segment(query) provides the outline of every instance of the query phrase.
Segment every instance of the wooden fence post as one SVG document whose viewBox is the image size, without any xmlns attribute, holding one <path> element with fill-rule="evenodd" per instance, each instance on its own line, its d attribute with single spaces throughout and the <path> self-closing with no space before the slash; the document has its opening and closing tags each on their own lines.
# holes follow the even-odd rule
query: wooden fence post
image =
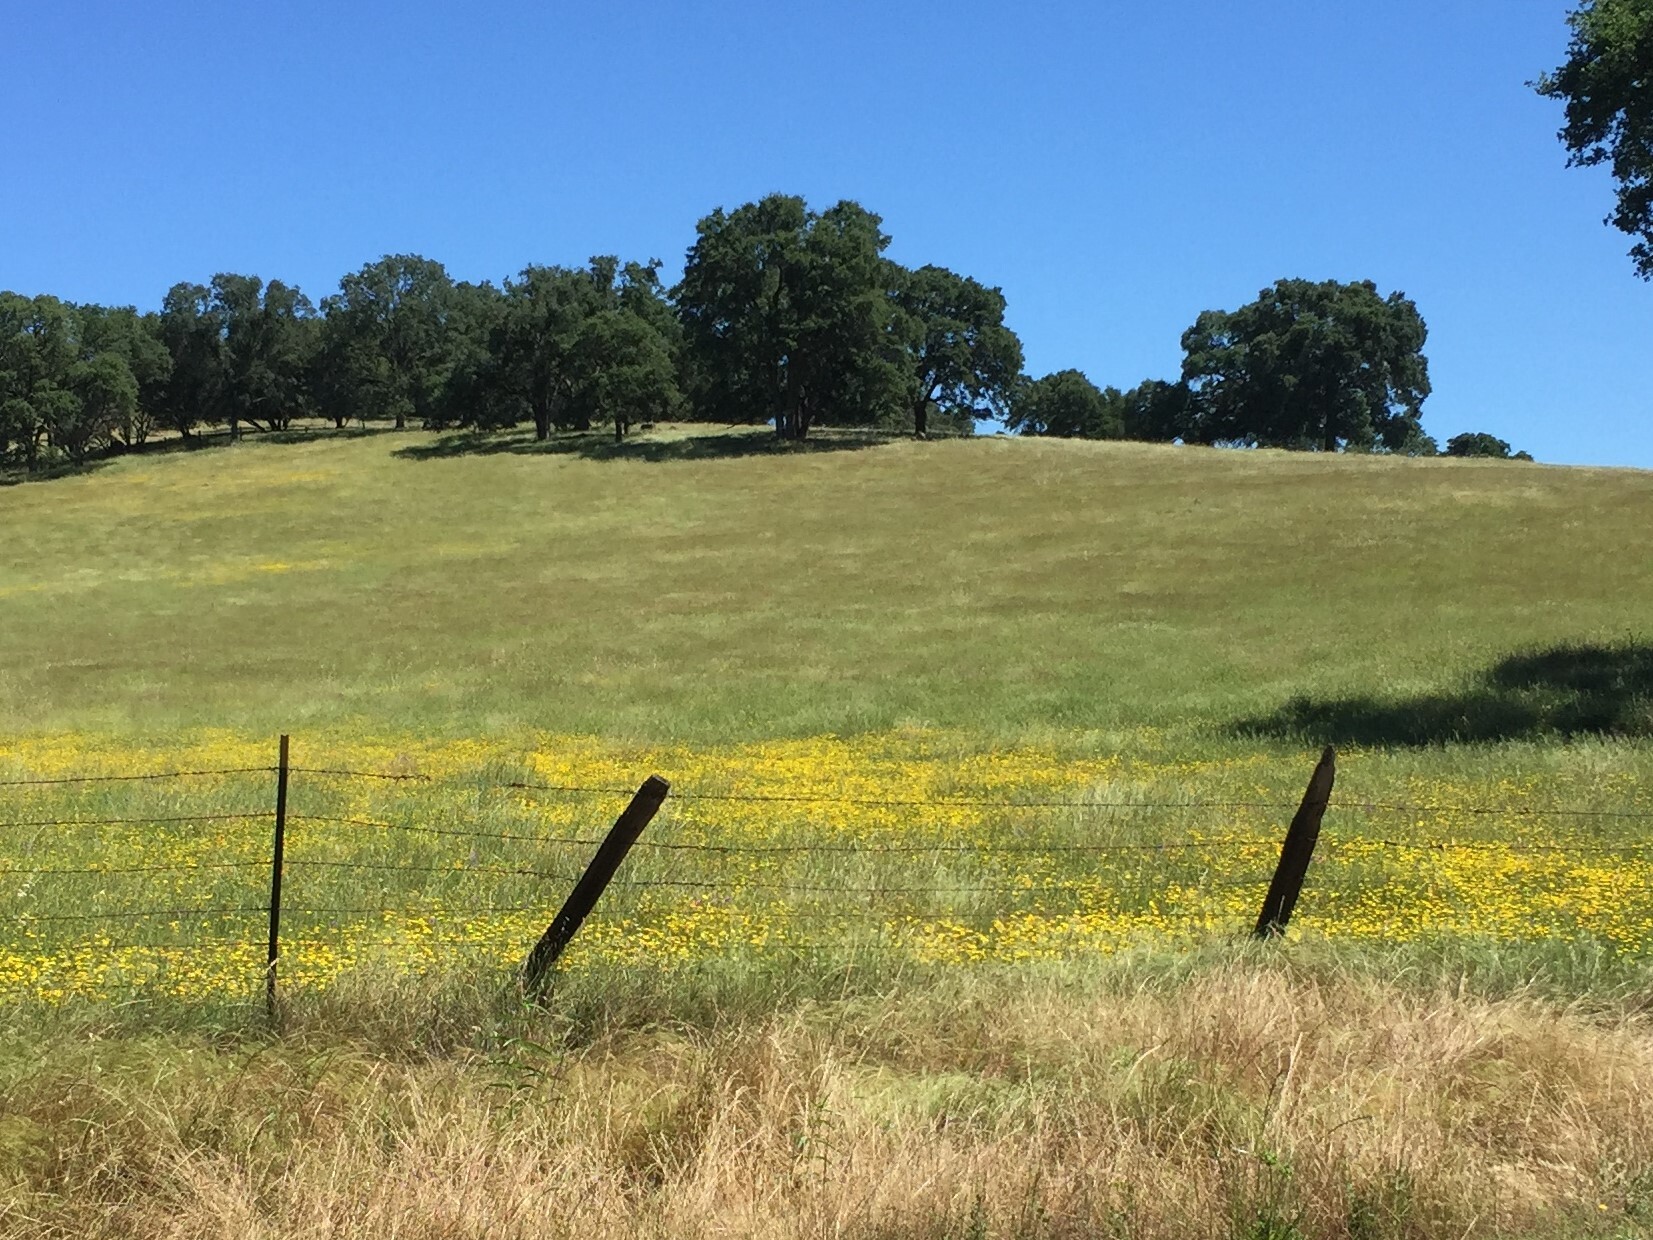
<svg viewBox="0 0 1653 1240">
<path fill-rule="evenodd" d="M 669 791 L 669 782 L 652 774 L 640 787 L 608 833 L 573 890 L 526 960 L 522 974 L 523 986 L 531 992 L 539 992 L 550 969 L 594 907 L 637 838 L 655 815 Z"/>
<path fill-rule="evenodd" d="M 279 741 L 275 818 L 272 853 L 266 976 L 265 980 L 267 1013 L 271 1023 L 275 1022 L 277 1015 L 277 966 L 279 951 L 279 930 L 281 891 L 284 859 L 284 837 L 289 769 L 289 735 L 282 734 Z"/>
<path fill-rule="evenodd" d="M 1326 746 L 1309 782 L 1302 801 L 1286 833 L 1279 862 L 1266 896 L 1254 932 L 1256 938 L 1278 937 L 1283 934 L 1303 885 L 1335 779 L 1335 752 L 1333 747 Z"/>
</svg>

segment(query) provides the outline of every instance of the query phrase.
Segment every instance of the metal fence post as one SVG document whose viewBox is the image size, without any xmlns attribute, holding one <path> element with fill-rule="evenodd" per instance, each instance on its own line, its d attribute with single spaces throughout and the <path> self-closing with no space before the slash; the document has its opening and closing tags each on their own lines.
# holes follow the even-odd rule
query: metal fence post
<svg viewBox="0 0 1653 1240">
<path fill-rule="evenodd" d="M 284 858 L 284 838 L 289 770 L 289 736 L 280 735 L 271 869 L 266 976 L 265 980 L 267 1013 L 272 1023 L 277 1019 L 277 979 L 281 893 Z"/>
</svg>

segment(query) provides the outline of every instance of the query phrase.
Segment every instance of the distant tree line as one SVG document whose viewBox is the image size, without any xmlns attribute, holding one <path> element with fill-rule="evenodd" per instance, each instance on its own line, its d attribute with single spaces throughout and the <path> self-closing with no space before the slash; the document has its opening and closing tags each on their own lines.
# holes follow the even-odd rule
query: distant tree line
<svg viewBox="0 0 1653 1240">
<path fill-rule="evenodd" d="M 1422 318 L 1402 294 L 1380 297 L 1374 285 L 1282 281 L 1240 310 L 1204 312 L 1182 339 L 1187 358 L 1177 381 L 1149 381 L 1128 392 L 1097 388 L 1076 369 L 1028 379 L 1001 291 L 939 266 L 905 267 L 889 259 L 880 217 L 847 200 L 817 213 L 799 197 L 778 194 L 701 219 L 677 286 L 664 287 L 658 264 L 595 256 L 584 267 L 530 266 L 500 284 L 454 281 L 440 263 L 415 255 L 389 255 L 350 274 L 318 306 L 296 287 L 251 275 L 217 274 L 208 285 L 177 283 L 151 313 L 0 292 L 0 461 L 29 468 L 137 447 L 160 431 L 188 439 L 206 430 L 281 432 L 297 418 L 486 431 L 531 424 L 537 437 L 603 427 L 620 439 L 638 422 L 673 419 L 772 424 L 779 437 L 802 441 L 815 426 L 874 426 L 917 433 L 969 433 L 979 418 L 996 418 L 1020 433 L 1334 450 L 1436 451 L 1418 423 L 1428 384 Z"/>
</svg>

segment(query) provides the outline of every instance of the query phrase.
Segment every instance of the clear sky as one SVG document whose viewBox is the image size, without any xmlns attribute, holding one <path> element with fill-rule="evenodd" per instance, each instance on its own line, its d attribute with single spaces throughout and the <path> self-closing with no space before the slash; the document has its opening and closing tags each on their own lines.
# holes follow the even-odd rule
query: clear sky
<svg viewBox="0 0 1653 1240">
<path fill-rule="evenodd" d="M 1433 394 L 1423 420 L 1438 439 L 1466 429 L 1491 431 L 1547 461 L 1653 466 L 1653 287 L 1634 277 L 1626 237 L 1602 224 L 1613 198 L 1605 171 L 1565 169 L 1558 107 L 1524 85 L 1564 57 L 1567 3 L 1550 0 L 1392 0 L 1365 6 L 1314 0 L 1055 0 L 1026 4 L 852 0 L 804 6 L 746 0 L 201 4 L 0 3 L 0 288 L 153 309 L 171 284 L 233 270 L 297 283 L 319 301 L 344 273 L 389 252 L 417 252 L 444 262 L 457 278 L 500 280 L 530 262 L 578 263 L 594 253 L 661 258 L 674 278 L 700 215 L 781 189 L 821 206 L 849 197 L 882 214 L 896 260 L 939 263 L 1003 288 L 1033 374 L 1075 366 L 1104 386 L 1177 374 L 1181 335 L 1201 309 L 1237 307 L 1279 277 L 1366 279 L 1414 298 L 1429 326 Z"/>
</svg>

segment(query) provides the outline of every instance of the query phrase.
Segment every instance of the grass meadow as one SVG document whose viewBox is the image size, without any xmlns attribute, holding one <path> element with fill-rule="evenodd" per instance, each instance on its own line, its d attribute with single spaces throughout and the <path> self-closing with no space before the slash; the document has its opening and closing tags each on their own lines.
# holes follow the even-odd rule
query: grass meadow
<svg viewBox="0 0 1653 1240">
<path fill-rule="evenodd" d="M 0 1234 L 23 1236 L 1091 1236 L 1332 1237 L 1650 1235 L 1653 1224 L 1653 559 L 1639 552 L 1653 513 L 1653 477 L 1641 471 L 990 439 L 919 443 L 840 434 L 781 449 L 763 431 L 662 428 L 632 440 L 363 434 L 138 454 L 82 476 L 0 488 L 0 1144 Z M 513 973 L 630 791 L 653 772 L 674 790 L 538 1005 L 522 1001 Z M 1247 942 L 1285 827 L 1323 744 L 1339 747 L 1338 785 L 1288 941 Z M 267 1025 L 261 998 L 276 733 L 293 734 L 279 1023 Z"/>
</svg>

